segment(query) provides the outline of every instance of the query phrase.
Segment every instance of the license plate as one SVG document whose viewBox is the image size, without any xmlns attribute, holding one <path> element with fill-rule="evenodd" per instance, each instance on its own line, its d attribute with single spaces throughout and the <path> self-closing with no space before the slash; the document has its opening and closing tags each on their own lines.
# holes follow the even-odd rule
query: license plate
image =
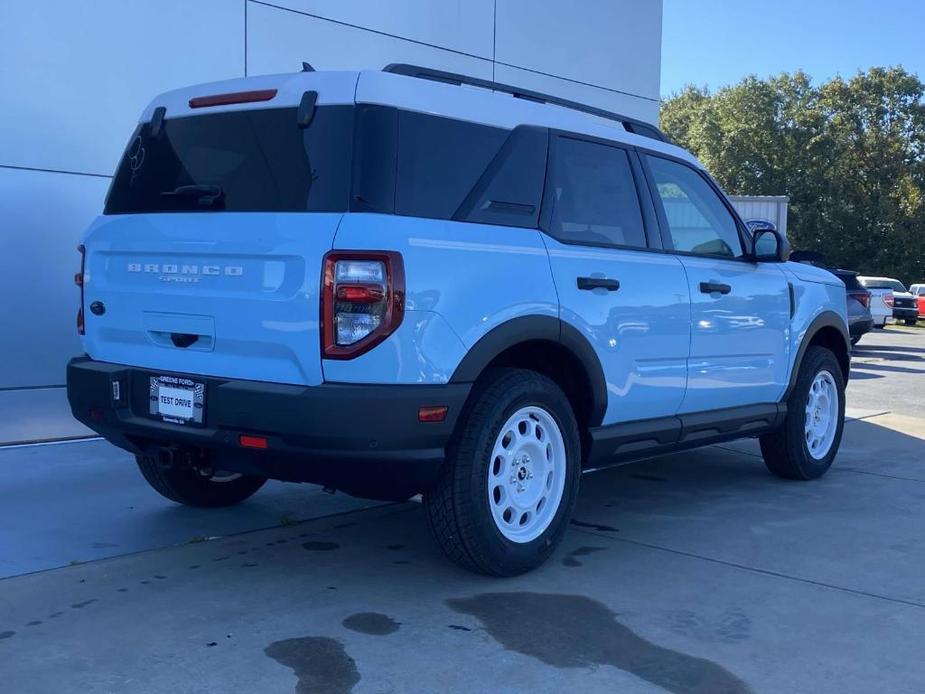
<svg viewBox="0 0 925 694">
<path fill-rule="evenodd" d="M 205 384 L 196 382 L 186 378 L 171 376 L 151 376 L 150 381 L 150 404 L 149 413 L 171 423 L 182 424 L 192 423 L 201 425 L 204 420 Z"/>
</svg>

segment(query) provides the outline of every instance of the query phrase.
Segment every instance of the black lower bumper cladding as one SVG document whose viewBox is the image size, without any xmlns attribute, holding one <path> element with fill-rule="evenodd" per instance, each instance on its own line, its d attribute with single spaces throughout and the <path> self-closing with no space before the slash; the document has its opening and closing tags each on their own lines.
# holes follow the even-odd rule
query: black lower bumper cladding
<svg viewBox="0 0 925 694">
<path fill-rule="evenodd" d="M 164 448 L 190 448 L 208 453 L 212 468 L 284 480 L 322 484 L 359 496 L 374 498 L 406 498 L 425 490 L 438 474 L 448 442 L 471 387 L 471 383 L 387 385 L 326 384 L 306 386 L 226 379 L 185 374 L 165 374 L 188 378 L 206 385 L 203 424 L 167 422 L 150 413 L 150 379 L 166 373 L 80 358 L 72 359 L 67 370 L 68 398 L 74 417 L 114 444 L 135 454 L 152 453 Z M 447 406 L 447 417 L 441 422 L 419 422 L 419 408 Z M 241 445 L 241 436 L 265 438 L 265 447 L 258 450 Z"/>
</svg>

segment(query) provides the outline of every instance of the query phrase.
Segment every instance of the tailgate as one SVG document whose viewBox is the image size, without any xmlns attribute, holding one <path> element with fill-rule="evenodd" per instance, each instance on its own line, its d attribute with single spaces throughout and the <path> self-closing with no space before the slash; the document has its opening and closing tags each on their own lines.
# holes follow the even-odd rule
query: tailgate
<svg viewBox="0 0 925 694">
<path fill-rule="evenodd" d="M 100 216 L 86 235 L 85 310 L 85 350 L 94 359 L 163 371 L 306 385 L 320 384 L 319 293 L 322 257 L 331 247 L 341 213 L 224 213 L 216 214 L 189 213 Z"/>
</svg>

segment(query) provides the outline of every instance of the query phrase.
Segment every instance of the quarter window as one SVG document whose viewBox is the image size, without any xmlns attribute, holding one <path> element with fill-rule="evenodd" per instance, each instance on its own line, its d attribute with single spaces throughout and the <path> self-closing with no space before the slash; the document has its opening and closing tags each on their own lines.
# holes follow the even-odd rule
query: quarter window
<svg viewBox="0 0 925 694">
<path fill-rule="evenodd" d="M 395 210 L 396 214 L 441 219 L 451 219 L 508 137 L 510 131 L 484 125 L 412 112 L 400 111 L 398 125 L 398 152 L 397 185 Z"/>
<path fill-rule="evenodd" d="M 666 217 L 672 243 L 674 250 L 702 255 L 733 257 L 742 257 L 743 251 L 736 221 L 719 196 L 697 171 L 685 165 L 655 156 L 646 156 Z"/>
<path fill-rule="evenodd" d="M 563 137 L 557 141 L 552 153 L 552 184 L 547 204 L 551 207 L 548 233 L 561 242 L 610 246 L 646 247 L 646 239 L 636 186 L 628 156 L 624 149 Z"/>
</svg>

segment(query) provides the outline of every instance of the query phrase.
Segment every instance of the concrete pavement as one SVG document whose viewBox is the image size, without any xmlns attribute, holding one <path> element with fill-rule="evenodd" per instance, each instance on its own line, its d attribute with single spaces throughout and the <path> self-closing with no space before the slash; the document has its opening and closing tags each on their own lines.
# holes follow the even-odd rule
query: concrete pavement
<svg viewBox="0 0 925 694">
<path fill-rule="evenodd" d="M 65 505 L 46 484 L 6 486 L 12 457 L 0 457 L 0 486 L 16 515 L 0 513 L 0 548 L 9 574 L 24 560 L 56 565 L 102 538 L 117 538 L 108 554 L 134 553 L 0 580 L 0 691 L 22 694 L 54 692 L 547 692 L 925 692 L 925 420 L 904 413 L 874 414 L 879 399 L 855 396 L 874 379 L 858 380 L 849 389 L 849 404 L 865 403 L 868 416 L 848 422 L 840 455 L 827 477 L 811 483 L 784 482 L 768 475 L 753 440 L 710 447 L 585 476 L 574 522 L 561 548 L 546 566 L 527 576 L 502 581 L 470 575 L 446 563 L 427 536 L 421 507 L 414 503 L 364 507 L 357 501 L 296 486 L 271 487 L 233 511 L 195 512 L 171 505 L 146 490 L 119 453 L 94 443 L 59 445 L 60 468 L 22 448 L 17 459 L 30 454 L 40 480 L 60 478 L 59 494 L 78 498 Z M 887 374 L 897 388 L 925 385 L 925 364 L 912 363 L 915 374 Z M 296 517 L 327 516 L 280 526 L 278 514 Z M 189 543 L 187 535 L 225 535 L 219 539 Z M 22 559 L 34 543 L 38 559 Z"/>
</svg>

